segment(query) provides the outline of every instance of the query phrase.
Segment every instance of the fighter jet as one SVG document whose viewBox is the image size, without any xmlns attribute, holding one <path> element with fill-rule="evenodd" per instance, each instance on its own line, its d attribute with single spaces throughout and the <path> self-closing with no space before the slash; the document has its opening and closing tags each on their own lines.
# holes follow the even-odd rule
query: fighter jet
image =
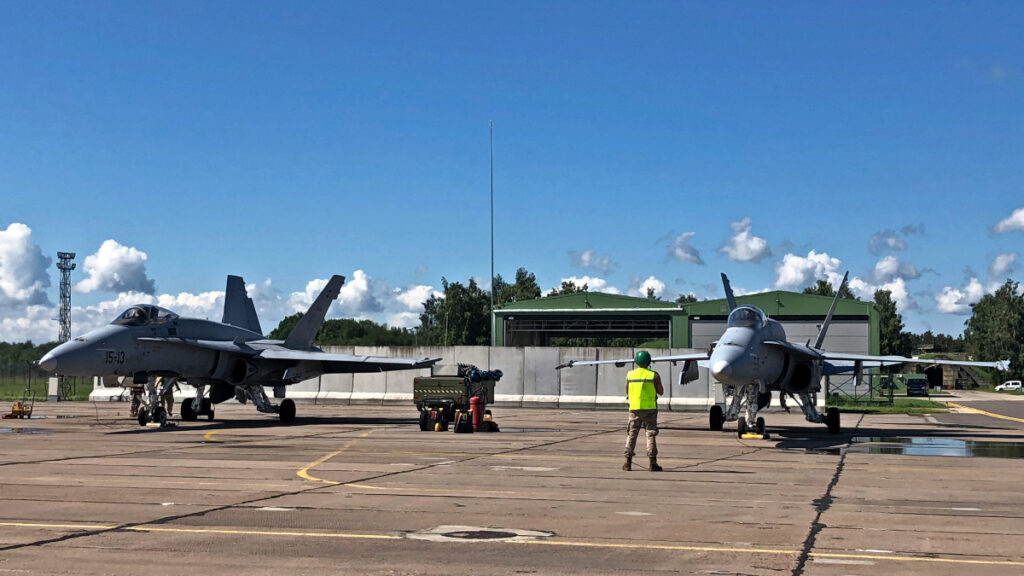
<svg viewBox="0 0 1024 576">
<path fill-rule="evenodd" d="M 375 357 L 328 353 L 312 344 L 330 305 L 338 296 L 345 277 L 334 275 L 284 341 L 270 340 L 263 336 L 252 299 L 247 296 L 243 278 L 228 275 L 222 322 L 182 317 L 162 307 L 147 304 L 131 306 L 109 324 L 59 345 L 40 359 L 39 366 L 48 371 L 67 376 L 128 376 L 137 384 L 151 382 L 152 377 L 163 377 L 163 385 L 159 392 L 151 388 L 150 414 L 140 413 L 140 424 L 145 425 L 148 419 L 165 424 L 166 414 L 156 401 L 177 380 L 183 380 L 196 388 L 196 396 L 185 401 L 181 408 L 181 420 L 192 421 L 201 413 L 213 419 L 213 405 L 231 398 L 252 402 L 259 412 L 278 414 L 282 422 L 293 422 L 296 412 L 294 400 L 285 398 L 285 387 L 326 373 L 358 373 L 429 368 L 441 358 L 420 358 Z M 275 398 L 284 398 L 279 405 L 272 404 L 264 390 L 264 386 L 273 388 Z"/>
<path fill-rule="evenodd" d="M 765 421 L 757 412 L 769 406 L 773 391 L 778 391 L 783 407 L 787 396 L 795 400 L 809 422 L 826 424 L 829 433 L 840 433 L 840 413 L 838 408 L 830 407 L 823 414 L 817 410 L 817 395 L 821 390 L 821 376 L 853 372 L 859 385 L 863 368 L 913 363 L 935 365 L 953 365 L 1008 369 L 1010 361 L 978 362 L 908 358 L 899 356 L 879 356 L 833 352 L 821 349 L 839 299 L 839 293 L 847 279 L 845 275 L 813 345 L 787 341 L 783 326 L 755 306 L 737 304 L 727 276 L 723 272 L 722 279 L 730 311 L 725 332 L 708 352 L 656 357 L 651 362 L 685 362 L 680 378 L 682 385 L 697 378 L 695 362 L 700 366 L 709 368 L 715 379 L 722 384 L 727 398 L 726 407 L 716 404 L 709 408 L 709 426 L 711 430 L 722 430 L 724 422 L 737 421 L 737 434 L 742 438 L 750 429 L 764 435 Z M 596 364 L 614 363 L 619 367 L 631 363 L 632 359 L 597 361 L 571 361 L 556 368 Z"/>
</svg>

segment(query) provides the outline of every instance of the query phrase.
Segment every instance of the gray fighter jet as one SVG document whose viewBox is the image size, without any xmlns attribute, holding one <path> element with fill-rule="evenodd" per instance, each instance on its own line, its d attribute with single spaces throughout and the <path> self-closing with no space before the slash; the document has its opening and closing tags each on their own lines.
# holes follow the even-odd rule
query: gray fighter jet
<svg viewBox="0 0 1024 576">
<path fill-rule="evenodd" d="M 724 421 L 737 421 L 737 434 L 742 437 L 749 429 L 764 434 L 765 418 L 756 416 L 760 410 L 769 406 L 773 391 L 777 391 L 784 407 L 786 396 L 795 399 L 809 422 L 824 423 L 830 433 L 840 433 L 840 411 L 830 406 L 823 415 L 817 408 L 817 395 L 821 390 L 821 376 L 853 372 L 858 385 L 864 368 L 904 364 L 953 365 L 1008 369 L 1010 361 L 978 362 L 910 358 L 898 356 L 881 356 L 831 352 L 821 349 L 839 299 L 838 290 L 813 345 L 787 341 L 783 326 L 755 306 L 737 304 L 727 277 L 721 274 L 730 311 L 726 330 L 709 352 L 656 357 L 652 361 L 685 362 L 680 381 L 684 384 L 697 378 L 696 365 L 709 368 L 715 379 L 723 385 L 727 399 L 726 406 L 714 405 L 709 408 L 709 425 L 711 430 L 722 430 Z M 612 363 L 621 366 L 631 363 L 632 359 L 598 361 L 571 361 L 557 368 L 585 365 Z M 846 274 L 839 288 L 846 284 Z"/>
<path fill-rule="evenodd" d="M 338 296 L 345 277 L 334 275 L 284 341 L 269 340 L 263 336 L 252 299 L 247 296 L 243 278 L 228 275 L 222 322 L 181 317 L 166 309 L 152 305 L 135 305 L 126 310 L 110 324 L 75 338 L 53 349 L 38 362 L 47 371 L 67 376 L 128 376 L 137 384 L 147 383 L 154 377 L 163 377 L 163 385 L 159 391 L 150 386 L 150 413 L 140 412 L 140 424 L 145 425 L 149 419 L 165 424 L 166 415 L 156 401 L 178 380 L 183 380 L 196 388 L 196 396 L 185 401 L 181 408 L 181 420 L 194 420 L 201 414 L 213 418 L 213 405 L 231 398 L 252 402 L 260 413 L 278 413 L 282 422 L 292 422 L 296 412 L 294 401 L 286 398 L 278 405 L 271 404 L 263 388 L 273 387 L 275 398 L 284 398 L 286 386 L 328 373 L 358 373 L 429 368 L 441 358 L 410 358 L 376 357 L 326 353 L 312 344 L 330 305 Z"/>
</svg>

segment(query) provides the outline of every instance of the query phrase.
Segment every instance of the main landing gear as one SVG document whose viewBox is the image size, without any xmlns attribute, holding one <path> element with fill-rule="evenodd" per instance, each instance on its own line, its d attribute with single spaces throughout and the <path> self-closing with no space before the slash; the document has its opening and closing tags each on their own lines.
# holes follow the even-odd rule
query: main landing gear
<svg viewBox="0 0 1024 576">
<path fill-rule="evenodd" d="M 214 419 L 214 409 L 212 401 L 208 398 L 202 398 L 198 399 L 190 398 L 183 401 L 180 411 L 182 421 L 196 421 L 200 415 L 205 415 L 210 422 Z M 200 409 L 196 411 L 195 407 L 198 402 Z"/>
</svg>

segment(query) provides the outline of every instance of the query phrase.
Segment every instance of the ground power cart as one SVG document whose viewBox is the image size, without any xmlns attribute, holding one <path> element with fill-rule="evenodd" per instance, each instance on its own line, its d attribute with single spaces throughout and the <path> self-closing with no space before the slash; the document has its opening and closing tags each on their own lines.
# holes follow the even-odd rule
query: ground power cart
<svg viewBox="0 0 1024 576">
<path fill-rule="evenodd" d="M 500 370 L 482 371 L 473 366 L 460 364 L 458 374 L 453 376 L 441 376 L 415 377 L 413 387 L 413 400 L 419 412 L 419 423 L 421 431 L 447 431 L 451 425 L 455 433 L 470 433 L 476 431 L 498 431 L 498 426 L 492 419 L 487 405 L 494 402 L 494 386 L 503 374 Z"/>
</svg>

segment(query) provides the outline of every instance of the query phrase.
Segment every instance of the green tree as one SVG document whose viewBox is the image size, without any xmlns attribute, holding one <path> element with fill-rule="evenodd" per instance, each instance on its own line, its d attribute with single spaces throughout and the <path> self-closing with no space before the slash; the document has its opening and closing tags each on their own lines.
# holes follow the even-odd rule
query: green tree
<svg viewBox="0 0 1024 576">
<path fill-rule="evenodd" d="M 302 317 L 304 313 L 300 312 L 284 318 L 274 330 L 272 330 L 268 336 L 269 339 L 278 340 L 284 340 Z"/>
<path fill-rule="evenodd" d="M 1009 377 L 1019 379 L 1024 377 L 1024 296 L 1020 292 L 1019 283 L 1009 279 L 994 294 L 986 295 L 978 302 L 972 305 L 972 314 L 965 324 L 964 339 L 967 352 L 975 359 L 981 361 L 990 361 L 1004 359 L 1010 359 Z"/>
<path fill-rule="evenodd" d="M 380 346 L 406 346 L 413 345 L 416 340 L 416 334 L 412 331 L 407 329 L 382 325 L 369 320 L 359 320 L 347 318 L 326 320 L 320 328 L 314 341 L 315 345 Z M 270 339 L 284 340 L 304 314 L 298 313 L 282 320 L 269 336 Z"/>
<path fill-rule="evenodd" d="M 494 281 L 495 303 L 497 305 L 534 299 L 541 297 L 541 290 L 537 282 L 534 274 L 522 267 L 516 270 L 515 284 L 509 284 L 502 278 L 500 274 L 496 276 Z"/>
<path fill-rule="evenodd" d="M 488 345 L 490 341 L 490 294 L 480 288 L 472 277 L 465 286 L 458 282 L 450 283 L 442 277 L 443 297 L 432 295 L 424 304 L 424 311 L 420 316 L 421 325 L 419 326 L 420 344 L 445 345 Z"/>
<path fill-rule="evenodd" d="M 653 287 L 648 287 L 646 293 L 646 299 L 660 301 L 661 298 L 657 296 Z"/>
<path fill-rule="evenodd" d="M 675 300 L 675 302 L 680 304 L 693 303 L 697 302 L 698 300 L 696 296 L 692 294 L 680 294 Z"/>
<path fill-rule="evenodd" d="M 807 287 L 803 290 L 802 294 L 822 295 L 820 296 L 834 297 L 836 293 L 833 287 L 827 280 L 819 279 L 814 286 Z M 848 285 L 844 284 L 841 288 L 840 293 L 842 299 L 860 300 L 850 291 Z"/>
<path fill-rule="evenodd" d="M 588 284 L 583 284 L 581 288 L 577 286 L 573 280 L 563 280 L 560 288 L 556 288 L 547 294 L 547 296 L 553 296 L 558 295 L 579 293 L 588 291 Z"/>
<path fill-rule="evenodd" d="M 905 356 L 911 353 L 911 340 L 908 334 L 903 331 L 904 325 L 895 303 L 889 290 L 877 290 L 874 296 L 875 307 L 879 313 L 880 354 L 885 355 L 898 355 Z"/>
</svg>

